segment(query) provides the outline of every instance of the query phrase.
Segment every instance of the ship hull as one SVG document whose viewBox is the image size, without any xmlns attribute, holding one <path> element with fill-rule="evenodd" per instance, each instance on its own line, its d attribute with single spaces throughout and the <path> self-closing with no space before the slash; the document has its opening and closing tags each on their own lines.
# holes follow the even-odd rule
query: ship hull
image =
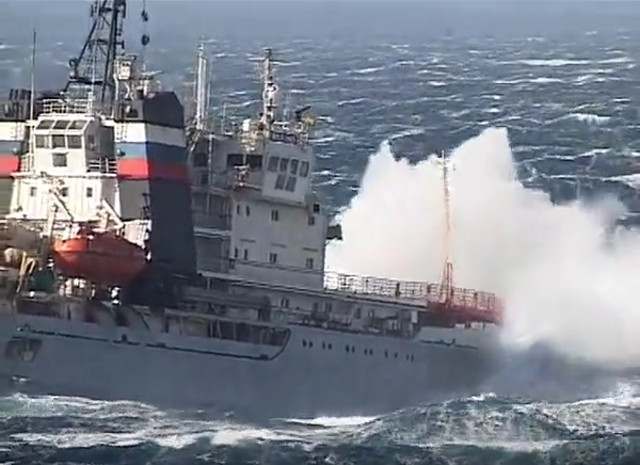
<svg viewBox="0 0 640 465">
<path fill-rule="evenodd" d="M 89 328 L 82 322 L 12 313 L 0 313 L 0 370 L 5 392 L 88 397 L 93 399 L 138 401 L 162 407 L 203 409 L 216 413 L 232 414 L 243 418 L 261 420 L 276 417 L 313 417 L 323 415 L 374 415 L 441 398 L 474 392 L 491 370 L 491 356 L 486 350 L 447 343 L 428 343 L 296 326 L 290 327 L 284 344 L 269 351 L 233 341 L 207 340 L 202 343 L 168 335 L 161 339 L 129 331 L 125 337 L 119 328 Z M 8 342 L 17 338 L 25 338 L 39 342 L 33 353 L 24 359 L 10 355 Z"/>
</svg>

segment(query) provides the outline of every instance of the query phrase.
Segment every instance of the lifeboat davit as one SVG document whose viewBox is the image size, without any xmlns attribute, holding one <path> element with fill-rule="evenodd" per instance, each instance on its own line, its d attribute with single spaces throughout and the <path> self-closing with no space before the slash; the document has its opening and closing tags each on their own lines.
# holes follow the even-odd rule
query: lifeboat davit
<svg viewBox="0 0 640 465">
<path fill-rule="evenodd" d="M 55 264 L 62 273 L 68 277 L 81 278 L 96 283 L 112 285 L 124 285 L 129 283 L 141 273 L 146 264 L 145 253 L 139 246 L 110 231 L 101 231 L 89 230 L 82 231 L 72 238 L 55 241 L 52 247 L 52 252 Z"/>
</svg>

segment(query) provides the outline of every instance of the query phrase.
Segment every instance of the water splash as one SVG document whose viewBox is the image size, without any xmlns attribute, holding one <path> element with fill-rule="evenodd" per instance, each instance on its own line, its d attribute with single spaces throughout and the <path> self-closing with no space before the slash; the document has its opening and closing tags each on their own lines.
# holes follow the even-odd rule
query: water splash
<svg viewBox="0 0 640 465">
<path fill-rule="evenodd" d="M 504 297 L 506 308 L 505 342 L 513 344 L 530 345 L 544 340 L 563 352 L 606 364 L 637 365 L 640 359 L 640 342 L 636 330 L 640 325 L 640 308 L 637 304 L 637 287 L 640 280 L 640 236 L 635 232 L 619 231 L 612 235 L 612 223 L 624 210 L 616 199 L 601 199 L 596 203 L 552 204 L 547 194 L 525 188 L 518 180 L 506 130 L 491 128 L 458 147 L 450 156 L 454 167 L 451 181 L 454 232 L 453 243 L 454 278 L 458 285 L 495 291 Z M 440 170 L 431 157 L 415 165 L 393 156 L 389 144 L 385 142 L 369 162 L 358 194 L 341 214 L 344 242 L 331 244 L 327 252 L 327 267 L 339 271 L 407 279 L 438 281 L 443 260 L 443 202 Z"/>
</svg>

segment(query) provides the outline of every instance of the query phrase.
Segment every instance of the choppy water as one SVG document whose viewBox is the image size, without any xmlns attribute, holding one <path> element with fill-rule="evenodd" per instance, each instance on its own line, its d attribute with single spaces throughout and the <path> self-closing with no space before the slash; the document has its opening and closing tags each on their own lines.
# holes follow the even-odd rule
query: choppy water
<svg viewBox="0 0 640 465">
<path fill-rule="evenodd" d="M 622 2 L 552 5 L 535 2 L 459 3 L 366 3 L 320 2 L 230 4 L 150 1 L 152 47 L 147 56 L 152 66 L 165 70 L 164 83 L 182 89 L 192 65 L 196 37 L 206 36 L 214 59 L 213 112 L 219 117 L 223 103 L 240 117 L 252 113 L 259 94 L 250 60 L 264 44 L 273 46 L 282 62 L 279 74 L 289 94 L 290 107 L 311 102 L 320 121 L 315 143 L 321 160 L 315 183 L 336 212 L 357 192 L 368 158 L 388 139 L 396 156 L 416 162 L 435 149 L 451 149 L 488 127 L 507 127 L 521 181 L 528 187 L 544 189 L 557 202 L 611 193 L 621 199 L 632 212 L 638 211 L 640 136 L 637 108 L 640 6 Z M 553 379 L 536 368 L 537 378 L 528 378 L 527 386 L 544 385 L 544 393 L 523 388 L 419 407 L 374 418 L 279 419 L 262 426 L 238 424 L 231 419 L 209 420 L 205 412 L 168 412 L 137 404 L 96 402 L 79 399 L 11 397 L 0 400 L 0 461 L 11 463 L 127 463 L 418 464 L 640 464 L 640 382 L 631 376 L 597 384 L 592 379 L 568 382 L 570 376 Z M 0 1 L 0 89 L 27 84 L 30 30 L 34 22 L 39 27 L 38 84 L 54 87 L 64 79 L 64 62 L 79 49 L 85 28 L 68 26 L 84 23 L 85 9 L 72 2 Z M 135 13 L 128 22 L 136 29 Z"/>
</svg>

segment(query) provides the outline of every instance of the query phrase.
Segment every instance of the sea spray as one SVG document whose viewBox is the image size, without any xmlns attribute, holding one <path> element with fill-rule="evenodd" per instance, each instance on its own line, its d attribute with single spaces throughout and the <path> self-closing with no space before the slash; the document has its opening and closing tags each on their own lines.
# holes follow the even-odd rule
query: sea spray
<svg viewBox="0 0 640 465">
<path fill-rule="evenodd" d="M 547 194 L 524 187 L 518 180 L 506 129 L 491 128 L 462 144 L 450 154 L 453 228 L 454 284 L 497 292 L 503 297 L 506 307 L 504 338 L 506 344 L 532 344 L 543 341 L 566 353 L 602 363 L 628 365 L 640 364 L 640 340 L 637 336 L 640 320 L 637 289 L 640 282 L 640 234 L 628 230 L 611 235 L 612 220 L 624 212 L 621 203 L 611 199 L 599 199 L 598 203 L 554 205 Z M 343 272 L 416 280 L 439 281 L 443 261 L 443 201 L 441 171 L 433 156 L 415 165 L 395 157 L 386 141 L 370 159 L 358 193 L 340 216 L 344 241 L 331 243 L 327 251 L 327 268 Z"/>
</svg>

